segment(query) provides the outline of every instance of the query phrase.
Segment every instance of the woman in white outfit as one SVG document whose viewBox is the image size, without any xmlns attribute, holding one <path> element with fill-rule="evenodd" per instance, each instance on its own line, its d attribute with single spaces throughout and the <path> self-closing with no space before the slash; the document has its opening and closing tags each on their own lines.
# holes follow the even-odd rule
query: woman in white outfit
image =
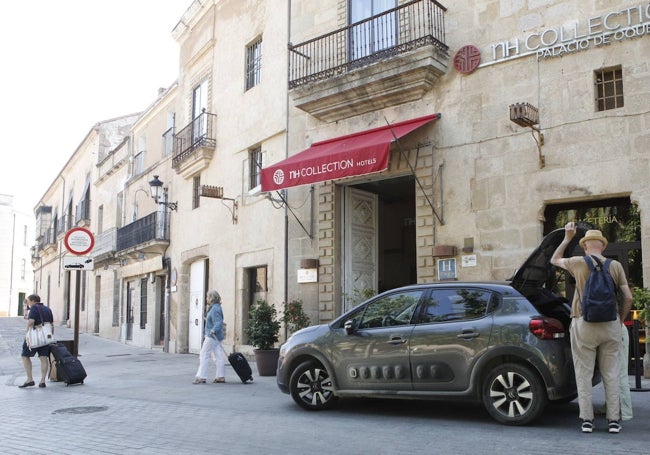
<svg viewBox="0 0 650 455">
<path fill-rule="evenodd" d="M 215 379 L 211 382 L 218 383 L 225 383 L 225 357 L 224 352 L 221 346 L 221 342 L 225 336 L 221 303 L 221 298 L 219 294 L 216 290 L 212 290 L 207 294 L 206 301 L 208 308 L 205 321 L 204 338 L 200 352 L 199 365 L 193 384 L 202 384 L 207 382 L 209 363 L 210 359 L 213 359 L 216 365 L 216 372 Z"/>
</svg>

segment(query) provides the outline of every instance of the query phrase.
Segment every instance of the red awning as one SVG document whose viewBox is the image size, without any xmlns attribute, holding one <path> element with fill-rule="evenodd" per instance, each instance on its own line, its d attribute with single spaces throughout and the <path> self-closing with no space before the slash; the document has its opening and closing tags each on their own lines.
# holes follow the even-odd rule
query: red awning
<svg viewBox="0 0 650 455">
<path fill-rule="evenodd" d="M 311 147 L 284 160 L 261 170 L 262 191 L 272 191 L 307 184 L 311 184 L 329 180 L 362 175 L 382 171 L 388 168 L 390 147 L 391 143 L 429 122 L 440 118 L 440 113 L 426 116 L 349 135 L 314 143 Z"/>
</svg>

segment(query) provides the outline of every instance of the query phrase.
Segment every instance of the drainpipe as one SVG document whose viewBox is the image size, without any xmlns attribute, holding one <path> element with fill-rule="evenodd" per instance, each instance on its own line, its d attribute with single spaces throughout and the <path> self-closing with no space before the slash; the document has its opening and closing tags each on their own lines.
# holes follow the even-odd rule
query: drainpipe
<svg viewBox="0 0 650 455">
<path fill-rule="evenodd" d="M 289 226 L 288 193 L 285 189 L 285 196 L 284 213 L 285 213 L 284 226 L 284 304 L 288 303 L 288 278 L 289 266 L 288 262 L 289 258 L 289 253 L 288 249 L 289 241 Z M 289 155 L 289 108 L 290 104 L 288 84 L 286 89 L 285 120 L 285 160 Z M 291 0 L 288 0 L 287 5 L 287 43 L 290 43 L 291 31 Z M 287 47 L 287 74 L 287 84 L 290 76 L 290 52 Z M 286 324 L 284 325 L 284 339 L 287 340 L 288 330 Z"/>
</svg>

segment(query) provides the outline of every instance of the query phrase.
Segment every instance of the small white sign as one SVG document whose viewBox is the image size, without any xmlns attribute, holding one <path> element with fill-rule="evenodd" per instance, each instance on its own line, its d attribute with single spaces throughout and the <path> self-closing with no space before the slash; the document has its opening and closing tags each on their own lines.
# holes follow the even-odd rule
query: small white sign
<svg viewBox="0 0 650 455">
<path fill-rule="evenodd" d="M 313 283 L 318 281 L 318 271 L 317 267 L 312 269 L 297 269 L 297 283 Z"/>
<path fill-rule="evenodd" d="M 63 268 L 66 270 L 94 270 L 94 263 L 93 258 L 85 256 L 64 256 L 63 261 Z"/>
<path fill-rule="evenodd" d="M 476 267 L 477 265 L 477 257 L 474 253 L 473 255 L 465 255 L 461 256 L 462 263 L 462 267 Z"/>
</svg>

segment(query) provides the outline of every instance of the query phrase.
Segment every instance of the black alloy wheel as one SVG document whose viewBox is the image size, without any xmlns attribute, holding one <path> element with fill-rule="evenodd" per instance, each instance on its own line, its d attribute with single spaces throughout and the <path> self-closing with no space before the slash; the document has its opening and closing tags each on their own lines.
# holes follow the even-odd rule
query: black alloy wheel
<svg viewBox="0 0 650 455">
<path fill-rule="evenodd" d="M 511 425 L 526 425 L 538 418 L 543 412 L 548 401 L 543 384 L 539 376 L 528 367 L 519 364 L 507 363 L 493 368 L 487 376 L 483 386 L 482 396 L 484 405 L 491 416 L 500 423 Z"/>
<path fill-rule="evenodd" d="M 333 406 L 337 398 L 334 393 L 332 381 L 327 370 L 317 363 L 313 361 L 308 361 L 301 364 L 295 369 L 291 375 L 289 383 L 291 396 L 296 403 L 303 408 L 309 410 L 322 410 L 327 409 Z"/>
</svg>

